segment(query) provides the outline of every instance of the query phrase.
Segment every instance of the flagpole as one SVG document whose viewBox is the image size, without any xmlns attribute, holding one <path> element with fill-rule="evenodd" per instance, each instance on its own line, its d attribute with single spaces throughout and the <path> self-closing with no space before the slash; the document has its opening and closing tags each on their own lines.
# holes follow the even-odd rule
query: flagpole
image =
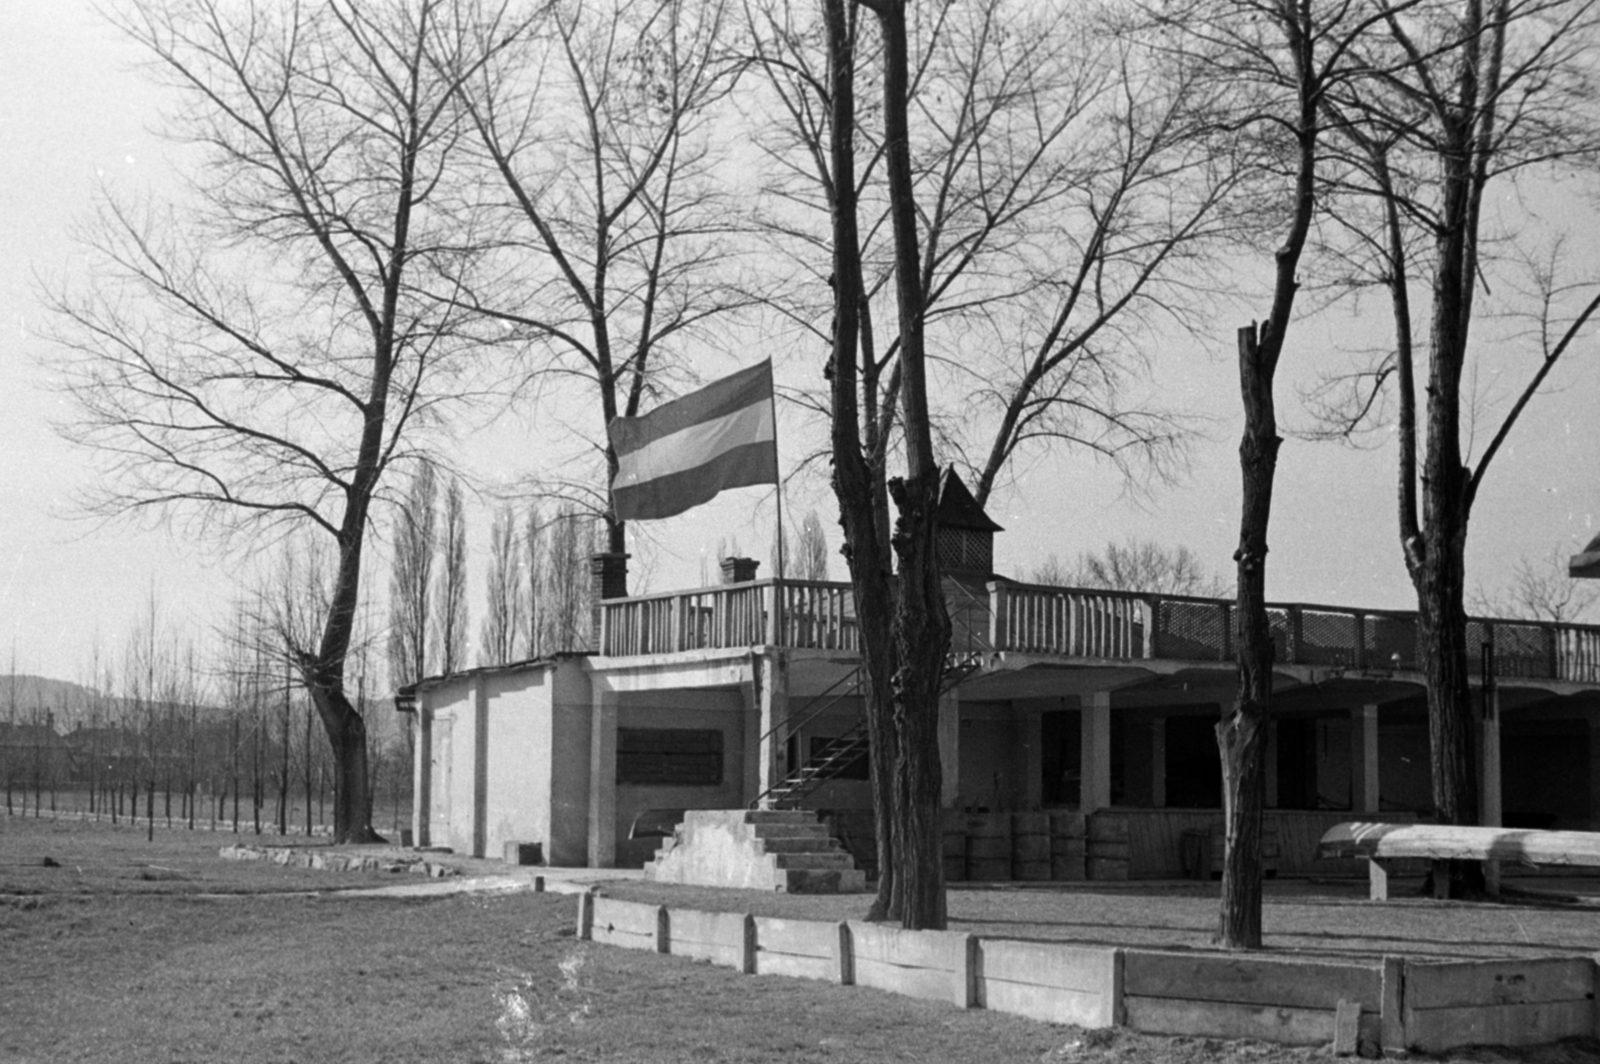
<svg viewBox="0 0 1600 1064">
<path fill-rule="evenodd" d="M 783 517 L 783 487 L 779 457 L 776 403 L 776 390 L 774 386 L 770 393 L 771 410 L 773 422 L 773 446 L 774 454 L 777 530 L 776 572 L 774 576 L 780 580 L 786 578 L 785 542 L 786 538 Z"/>
</svg>

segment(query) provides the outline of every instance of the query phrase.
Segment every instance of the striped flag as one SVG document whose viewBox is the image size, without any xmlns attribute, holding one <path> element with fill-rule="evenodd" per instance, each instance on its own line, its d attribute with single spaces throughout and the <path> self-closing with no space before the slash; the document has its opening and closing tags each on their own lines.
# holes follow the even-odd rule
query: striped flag
<svg viewBox="0 0 1600 1064">
<path fill-rule="evenodd" d="M 658 519 L 677 515 L 708 501 L 726 488 L 779 482 L 770 359 L 759 364 L 715 382 L 698 391 L 665 404 L 640 417 L 617 417 L 609 424 L 609 436 L 619 459 L 619 470 L 612 484 L 612 499 L 618 520 Z"/>
</svg>

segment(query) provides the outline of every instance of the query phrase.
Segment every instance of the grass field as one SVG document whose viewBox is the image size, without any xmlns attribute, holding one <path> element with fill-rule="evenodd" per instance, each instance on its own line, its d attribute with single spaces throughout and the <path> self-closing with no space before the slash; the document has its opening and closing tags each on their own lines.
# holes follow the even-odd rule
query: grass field
<svg viewBox="0 0 1600 1064">
<path fill-rule="evenodd" d="M 1079 1030 L 822 983 L 738 974 L 726 968 L 576 942 L 572 896 L 528 893 L 409 899 L 344 895 L 341 888 L 389 884 L 414 878 L 383 873 L 334 873 L 217 859 L 217 837 L 158 829 L 153 843 L 131 830 L 0 817 L 0 1062 L 441 1062 L 600 1061 L 645 1062 L 865 1062 L 913 1061 L 1278 1064 L 1326 1059 L 1326 1051 Z M 1055 926 L 1083 926 L 1140 910 L 1145 934 L 1189 935 L 1204 898 L 1160 891 L 1054 894 Z M 962 891 L 951 894 L 958 920 L 1036 938 L 1051 897 L 1042 891 Z M 1453 1061 L 1530 1061 L 1547 1064 L 1594 1060 L 1598 1047 L 1589 1042 L 1517 1054 L 1482 1049 L 1451 1055 Z M 673 894 L 673 905 L 745 908 L 758 899 L 774 905 L 862 905 L 862 899 L 799 899 L 690 891 Z M 1558 910 L 1521 909 L 1518 916 L 1531 937 L 1561 940 L 1572 934 Z M 617 883 L 609 892 L 661 890 Z M 1112 936 L 1125 929 L 1102 924 L 1094 934 Z"/>
</svg>

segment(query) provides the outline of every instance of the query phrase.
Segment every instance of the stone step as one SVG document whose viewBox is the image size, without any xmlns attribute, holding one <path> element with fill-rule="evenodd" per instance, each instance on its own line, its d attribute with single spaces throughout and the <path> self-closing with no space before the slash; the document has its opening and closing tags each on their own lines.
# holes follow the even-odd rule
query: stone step
<svg viewBox="0 0 1600 1064">
<path fill-rule="evenodd" d="M 771 854 L 780 870 L 800 869 L 806 870 L 849 869 L 854 867 L 853 861 L 847 853 L 839 851 L 830 853 L 807 852 L 803 853 L 788 852 Z"/>
<path fill-rule="evenodd" d="M 821 838 L 811 835 L 803 836 L 763 836 L 759 838 L 766 853 L 823 853 L 842 852 L 838 840 L 827 836 Z"/>
<path fill-rule="evenodd" d="M 831 838 L 831 834 L 826 826 L 813 821 L 809 823 L 763 823 L 749 825 L 751 837 L 764 840 L 770 838 L 801 838 L 824 839 Z"/>
<path fill-rule="evenodd" d="M 866 891 L 865 873 L 853 868 L 839 869 L 780 869 L 775 889 L 791 893 L 861 893 Z"/>
<path fill-rule="evenodd" d="M 800 809 L 760 809 L 756 810 L 745 810 L 744 821 L 751 824 L 787 823 L 817 823 L 816 811 Z"/>
</svg>

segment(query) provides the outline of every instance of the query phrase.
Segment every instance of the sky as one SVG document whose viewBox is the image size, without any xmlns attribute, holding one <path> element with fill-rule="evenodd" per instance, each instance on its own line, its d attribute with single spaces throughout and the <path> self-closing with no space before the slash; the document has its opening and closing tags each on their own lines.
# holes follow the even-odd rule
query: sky
<svg viewBox="0 0 1600 1064">
<path fill-rule="evenodd" d="M 57 436 L 52 425 L 72 415 L 66 399 L 53 388 L 55 350 L 44 338 L 40 286 L 86 280 L 71 230 L 92 212 L 98 187 L 128 198 L 172 193 L 175 150 L 152 133 L 167 97 L 139 76 L 136 53 L 81 0 L 0 0 L 0 323 L 0 670 L 86 680 L 95 646 L 112 656 L 154 598 L 168 623 L 191 626 L 201 639 L 226 613 L 238 567 L 203 542 L 124 523 L 103 524 L 77 517 L 73 500 L 89 483 L 89 457 Z M 1231 336 L 1250 316 L 1249 305 L 1216 307 L 1216 344 L 1181 335 L 1158 338 L 1150 347 L 1150 376 L 1135 387 L 1203 419 L 1185 475 L 1174 485 L 1132 493 L 1113 471 L 1077 455 L 1032 456 L 991 500 L 990 513 L 1006 529 L 996 539 L 997 570 L 1023 578 L 1051 553 L 1065 560 L 1131 537 L 1189 546 L 1212 571 L 1229 577 L 1238 536 L 1240 407 Z M 1397 547 L 1394 450 L 1386 437 L 1365 451 L 1289 437 L 1280 453 L 1267 589 L 1271 600 L 1398 609 L 1415 607 Z M 1576 549 L 1595 534 L 1600 513 L 1600 350 L 1590 341 L 1573 350 L 1496 460 L 1475 508 L 1468 554 L 1468 587 L 1499 588 L 1520 559 Z M 685 516 L 655 523 L 635 553 L 635 581 L 656 590 L 698 586 L 703 571 L 714 573 L 719 540 L 765 560 L 772 535 L 773 492 L 754 488 L 732 492 Z M 1321 366 L 1339 363 L 1350 348 L 1382 336 L 1384 308 L 1375 301 L 1297 324 L 1279 378 L 1280 419 L 1289 427 L 1308 424 L 1296 396 Z M 570 450 L 537 435 L 538 415 L 527 410 L 463 438 L 463 459 L 490 485 L 548 472 L 540 463 Z M 1580 248 L 1600 249 L 1600 230 L 1590 205 L 1563 187 L 1541 192 L 1542 223 Z M 823 482 L 813 477 L 793 482 L 785 498 L 792 524 L 814 507 L 837 546 L 836 510 Z M 774 352 L 780 388 L 818 385 L 816 352 Z M 816 428 L 780 411 L 780 451 L 786 463 L 820 443 Z M 1509 395 L 1520 369 L 1497 377 L 1486 370 L 1476 382 L 1491 404 Z M 481 574 L 489 518 L 480 508 L 471 514 L 475 571 Z M 1600 280 L 1599 250 L 1585 262 L 1589 277 Z M 844 579 L 843 562 L 835 557 L 833 577 Z"/>
</svg>

